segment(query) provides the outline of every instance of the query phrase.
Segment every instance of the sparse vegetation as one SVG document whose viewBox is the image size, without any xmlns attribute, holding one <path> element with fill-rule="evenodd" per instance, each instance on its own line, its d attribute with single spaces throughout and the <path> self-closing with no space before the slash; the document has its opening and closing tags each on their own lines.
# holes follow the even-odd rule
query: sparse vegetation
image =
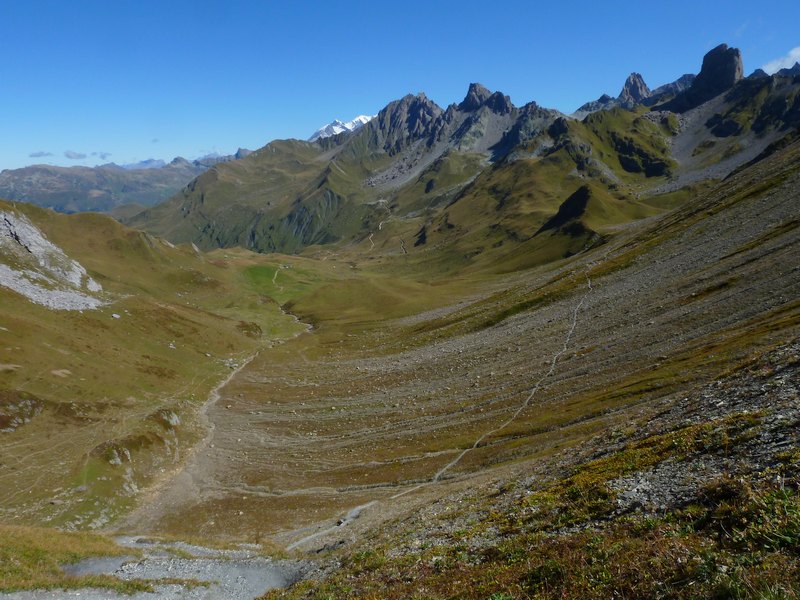
<svg viewBox="0 0 800 600">
<path fill-rule="evenodd" d="M 0 591 L 7 592 L 26 589 L 99 587 L 121 592 L 152 591 L 152 585 L 143 581 L 125 581 L 107 576 L 72 577 L 65 574 L 60 567 L 64 564 L 71 564 L 88 557 L 129 555 L 132 551 L 120 547 L 105 537 L 86 533 L 64 533 L 49 529 L 0 525 Z"/>
</svg>

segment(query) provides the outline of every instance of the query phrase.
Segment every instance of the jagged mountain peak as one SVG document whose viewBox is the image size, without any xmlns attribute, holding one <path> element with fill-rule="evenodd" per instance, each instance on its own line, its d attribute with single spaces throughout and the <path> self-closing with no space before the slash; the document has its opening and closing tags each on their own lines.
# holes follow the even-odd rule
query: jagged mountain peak
<svg viewBox="0 0 800 600">
<path fill-rule="evenodd" d="M 485 104 L 489 109 L 496 113 L 503 114 L 508 114 L 515 108 L 510 99 L 510 97 L 498 91 L 492 94 L 487 100 Z"/>
<path fill-rule="evenodd" d="M 367 136 L 376 137 L 377 146 L 390 154 L 394 154 L 414 141 L 430 135 L 433 130 L 434 123 L 443 113 L 443 109 L 421 92 L 415 95 L 408 94 L 402 98 L 388 104 L 370 123 L 367 130 Z"/>
<path fill-rule="evenodd" d="M 492 92 L 480 83 L 471 83 L 469 86 L 468 91 L 463 101 L 457 106 L 458 110 L 465 112 L 470 112 L 476 110 L 486 103 L 487 100 L 492 96 Z"/>
<path fill-rule="evenodd" d="M 633 71 L 628 77 L 617 99 L 622 106 L 632 106 L 640 103 L 651 95 L 651 91 L 645 82 L 641 74 Z"/>
<path fill-rule="evenodd" d="M 784 68 L 777 71 L 776 75 L 786 77 L 791 76 L 800 75 L 800 62 L 796 62 L 791 68 Z"/>
<path fill-rule="evenodd" d="M 456 108 L 462 112 L 473 112 L 485 106 L 494 112 L 501 114 L 509 114 L 514 108 L 509 96 L 499 92 L 492 92 L 480 83 L 471 83 L 464 99 Z"/>
<path fill-rule="evenodd" d="M 700 73 L 694 79 L 690 87 L 677 95 L 674 99 L 663 105 L 664 109 L 676 112 L 684 112 L 700 105 L 728 90 L 743 78 L 743 64 L 740 49 L 730 47 L 726 44 L 721 44 L 711 50 L 704 56 Z"/>
<path fill-rule="evenodd" d="M 408 94 L 400 99 L 390 103 L 377 114 L 376 120 L 381 127 L 389 121 L 395 123 L 400 120 L 422 121 L 426 121 L 434 119 L 440 115 L 443 111 L 436 103 L 427 98 L 425 94 L 421 92 L 415 95 Z"/>
</svg>

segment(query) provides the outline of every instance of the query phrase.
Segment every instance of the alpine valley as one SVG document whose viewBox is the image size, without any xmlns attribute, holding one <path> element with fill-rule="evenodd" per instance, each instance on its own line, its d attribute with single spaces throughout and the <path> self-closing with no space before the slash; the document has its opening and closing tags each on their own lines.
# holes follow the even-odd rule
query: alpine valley
<svg viewBox="0 0 800 600">
<path fill-rule="evenodd" d="M 106 198 L 112 185 L 130 191 L 101 205 L 48 201 L 46 206 L 69 212 L 136 203 L 109 216 L 85 211 L 67 215 L 37 206 L 20 181 L 44 181 L 44 174 L 13 175 L 17 192 L 0 210 L 0 598 L 50 598 L 48 589 L 79 588 L 82 597 L 201 598 L 694 598 L 799 598 L 800 582 L 800 67 L 745 75 L 740 51 L 723 44 L 706 53 L 699 71 L 651 90 L 640 73 L 631 73 L 616 98 L 605 94 L 569 115 L 531 103 L 518 107 L 503 93 L 472 82 L 463 100 L 442 108 L 421 93 L 394 100 L 374 116 L 333 122 L 307 140 L 276 140 L 253 152 L 202 166 L 164 202 L 128 183 L 93 183 L 87 197 Z M 60 173 L 51 197 L 71 198 L 78 193 Z"/>
</svg>

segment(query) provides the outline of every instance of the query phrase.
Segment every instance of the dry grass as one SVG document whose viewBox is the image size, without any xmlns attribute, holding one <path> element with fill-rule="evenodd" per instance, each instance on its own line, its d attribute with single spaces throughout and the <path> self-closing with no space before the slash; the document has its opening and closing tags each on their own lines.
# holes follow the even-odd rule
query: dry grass
<svg viewBox="0 0 800 600">
<path fill-rule="evenodd" d="M 74 563 L 82 559 L 92 557 L 129 555 L 132 551 L 119 546 L 106 537 L 87 533 L 67 533 L 50 529 L 0 525 L 0 591 L 7 592 L 26 589 L 100 587 L 128 593 L 138 591 L 152 591 L 147 583 L 139 581 L 127 582 L 108 576 L 74 577 L 66 575 L 60 565 Z"/>
</svg>

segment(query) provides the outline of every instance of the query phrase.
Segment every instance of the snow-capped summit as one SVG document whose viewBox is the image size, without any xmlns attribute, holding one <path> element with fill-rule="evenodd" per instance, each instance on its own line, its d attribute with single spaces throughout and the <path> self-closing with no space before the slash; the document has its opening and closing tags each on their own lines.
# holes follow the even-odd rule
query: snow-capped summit
<svg viewBox="0 0 800 600">
<path fill-rule="evenodd" d="M 316 131 L 309 139 L 310 142 L 322 138 L 330 137 L 347 131 L 351 132 L 360 128 L 374 118 L 374 116 L 361 115 L 356 117 L 351 121 L 345 122 L 337 119 L 321 128 Z"/>
</svg>

